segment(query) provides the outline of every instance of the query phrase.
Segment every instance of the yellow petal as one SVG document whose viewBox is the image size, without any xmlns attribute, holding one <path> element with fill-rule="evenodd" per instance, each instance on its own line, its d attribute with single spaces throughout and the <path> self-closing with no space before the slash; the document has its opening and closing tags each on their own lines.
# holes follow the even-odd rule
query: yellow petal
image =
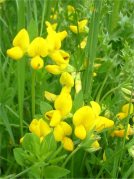
<svg viewBox="0 0 134 179">
<path fill-rule="evenodd" d="M 31 59 L 31 67 L 36 70 L 40 69 L 44 66 L 44 62 L 43 59 L 38 56 L 37 56 Z"/>
<path fill-rule="evenodd" d="M 76 126 L 75 129 L 74 134 L 75 132 L 75 136 L 82 140 L 86 138 L 87 132 L 86 134 L 86 130 L 83 125 L 78 125 L 80 126 Z"/>
<path fill-rule="evenodd" d="M 35 134 L 39 137 L 41 136 L 40 130 L 39 121 L 37 119 L 33 119 L 29 126 L 29 128 L 30 132 L 31 132 Z"/>
<path fill-rule="evenodd" d="M 75 33 L 76 35 L 78 32 L 77 26 L 71 25 L 69 27 L 71 31 Z"/>
<path fill-rule="evenodd" d="M 50 123 L 50 126 L 53 127 L 58 125 L 61 120 L 61 114 L 59 110 L 54 110 Z"/>
<path fill-rule="evenodd" d="M 45 68 L 48 72 L 54 74 L 54 75 L 58 75 L 62 73 L 63 72 L 61 68 L 59 67 L 61 66 L 55 65 L 46 65 Z"/>
<path fill-rule="evenodd" d="M 24 137 L 21 137 L 20 139 L 20 143 L 22 143 L 24 139 Z"/>
<path fill-rule="evenodd" d="M 120 120 L 121 120 L 127 117 L 127 114 L 122 112 L 121 112 L 116 115 Z"/>
<path fill-rule="evenodd" d="M 60 83 L 63 85 L 67 86 L 68 87 L 73 87 L 74 85 L 74 80 L 72 76 L 72 75 L 67 72 L 63 72 L 61 75 L 60 79 Z"/>
<path fill-rule="evenodd" d="M 57 97 L 54 104 L 55 108 L 55 109 L 60 111 L 63 117 L 70 113 L 70 112 L 72 108 L 72 99 L 70 94 L 69 93 L 61 92 L 59 96 L 57 96 Z"/>
<path fill-rule="evenodd" d="M 21 48 L 23 52 L 27 52 L 26 51 L 29 45 L 29 36 L 27 31 L 25 30 L 27 29 L 22 29 L 22 31 L 21 29 L 15 37 L 13 41 L 13 46 L 17 47 L 15 46 L 17 46 Z"/>
<path fill-rule="evenodd" d="M 94 127 L 93 124 L 94 126 L 95 117 L 94 113 L 91 107 L 87 106 L 84 106 L 80 108 L 74 113 L 73 119 L 73 123 L 76 127 L 77 126 L 82 124 L 85 128 L 87 131 L 93 128 Z"/>
<path fill-rule="evenodd" d="M 63 32 L 58 32 L 57 34 L 58 36 L 61 41 L 65 39 L 67 36 L 68 35 L 66 31 L 61 31 Z"/>
<path fill-rule="evenodd" d="M 53 102 L 56 100 L 57 95 L 54 94 L 47 91 L 45 91 L 44 94 L 44 96 L 48 101 Z"/>
<path fill-rule="evenodd" d="M 128 104 L 130 103 L 123 105 L 122 110 L 122 112 L 126 113 L 128 115 L 129 114 L 133 114 L 134 112 L 134 105 L 132 103 Z"/>
<path fill-rule="evenodd" d="M 54 136 L 56 141 L 62 141 L 64 137 L 64 131 L 62 127 L 60 126 L 62 125 L 57 125 L 54 129 Z"/>
<path fill-rule="evenodd" d="M 51 30 L 47 29 L 48 33 L 48 35 L 46 39 L 47 39 L 47 45 L 49 53 L 54 52 L 52 51 L 59 50 L 61 47 L 61 41 L 59 37 L 56 32 Z"/>
<path fill-rule="evenodd" d="M 67 7 L 68 15 L 69 15 L 75 12 L 75 10 L 73 6 L 69 5 Z"/>
<path fill-rule="evenodd" d="M 91 106 L 96 116 L 98 116 L 100 114 L 101 110 L 100 106 L 97 102 L 93 101 L 90 101 Z"/>
<path fill-rule="evenodd" d="M 64 137 L 62 141 L 63 146 L 66 150 L 71 151 L 73 151 L 74 147 L 74 145 L 72 139 L 68 138 L 69 137 Z"/>
<path fill-rule="evenodd" d="M 61 121 L 60 124 L 64 131 L 64 134 L 67 135 L 71 135 L 72 131 L 72 130 L 71 126 L 67 123 L 63 121 Z"/>
<path fill-rule="evenodd" d="M 7 55 L 11 58 L 15 60 L 18 60 L 22 58 L 24 54 L 20 47 L 14 47 L 7 50 Z"/>
<path fill-rule="evenodd" d="M 83 49 L 84 49 L 87 43 L 87 38 L 85 38 L 80 44 L 80 48 Z"/>
<path fill-rule="evenodd" d="M 92 143 L 91 147 L 96 148 L 94 149 L 99 149 L 100 147 L 100 145 L 98 141 L 96 140 Z"/>
<path fill-rule="evenodd" d="M 41 37 L 38 37 L 34 39 L 29 46 L 28 51 L 28 55 L 31 57 L 39 56 L 46 57 L 48 54 L 48 47 L 46 39 L 45 39 Z"/>
<path fill-rule="evenodd" d="M 47 123 L 41 118 L 41 120 L 40 118 L 38 122 L 39 122 L 40 131 L 40 135 L 43 136 L 47 136 L 51 131 L 51 129 Z"/>
<path fill-rule="evenodd" d="M 96 119 L 95 124 L 95 126 L 96 130 L 100 132 L 101 131 L 104 129 L 113 127 L 114 125 L 114 121 L 111 120 L 105 117 L 101 116 L 100 116 Z"/>
<path fill-rule="evenodd" d="M 69 54 L 66 52 L 62 50 L 58 50 L 54 51 L 51 53 L 49 55 L 54 62 L 58 65 L 64 64 L 68 64 L 69 60 Z"/>
</svg>

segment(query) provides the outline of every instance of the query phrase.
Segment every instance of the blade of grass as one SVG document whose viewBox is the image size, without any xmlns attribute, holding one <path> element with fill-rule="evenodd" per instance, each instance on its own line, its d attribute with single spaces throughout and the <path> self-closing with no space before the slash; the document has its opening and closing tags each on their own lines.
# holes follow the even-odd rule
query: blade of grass
<svg viewBox="0 0 134 179">
<path fill-rule="evenodd" d="M 20 135 L 23 136 L 23 109 L 24 95 L 24 91 L 25 75 L 25 60 L 24 58 L 19 61 L 18 60 L 17 67 L 17 73 L 18 77 L 17 75 L 18 81 L 18 101 L 19 109 L 20 125 Z M 18 0 L 17 2 L 16 0 L 17 6 L 17 11 L 18 19 L 18 23 L 17 27 L 18 31 L 22 28 L 26 27 L 25 26 L 25 4 L 24 0 Z"/>
<path fill-rule="evenodd" d="M 83 75 L 83 80 L 82 78 L 83 84 L 83 94 L 85 103 L 88 103 L 89 99 L 90 98 L 91 98 L 92 85 L 93 81 L 93 68 L 94 62 L 96 55 L 97 43 L 98 39 L 99 25 L 101 13 L 101 8 L 102 0 L 98 0 L 100 1 L 94 1 L 94 9 L 92 14 L 91 21 L 89 29 L 90 29 L 88 36 L 87 44 L 85 52 L 85 54 L 87 61 L 87 67 Z"/>
<path fill-rule="evenodd" d="M 9 120 L 6 112 L 3 106 L 1 104 L 0 109 L 0 118 L 2 119 L 5 126 L 7 130 L 12 141 L 13 145 L 15 145 L 15 141 L 13 133 Z"/>
</svg>

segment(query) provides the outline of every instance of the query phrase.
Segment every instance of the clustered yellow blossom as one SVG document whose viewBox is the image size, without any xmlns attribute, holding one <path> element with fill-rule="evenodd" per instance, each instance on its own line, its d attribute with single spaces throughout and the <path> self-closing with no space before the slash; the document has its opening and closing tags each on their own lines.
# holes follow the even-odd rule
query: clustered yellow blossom
<svg viewBox="0 0 134 179">
<path fill-rule="evenodd" d="M 71 25 L 69 26 L 71 31 L 76 34 L 86 32 L 87 30 L 87 26 L 86 26 L 88 22 L 88 21 L 89 20 L 85 19 L 77 22 L 79 23 L 76 25 Z"/>
<path fill-rule="evenodd" d="M 67 37 L 67 33 L 65 30 L 61 32 L 57 32 L 55 31 L 57 26 L 57 24 L 51 24 L 47 21 L 46 20 L 47 32 L 48 34 L 46 38 L 42 37 L 36 37 L 30 44 L 29 41 L 29 37 L 28 32 L 24 29 L 20 30 L 18 34 L 16 36 L 13 41 L 13 47 L 12 48 L 7 50 L 7 55 L 13 59 L 16 60 L 20 60 L 26 52 L 28 56 L 31 57 L 31 61 L 30 63 L 33 69 L 38 70 L 36 69 L 40 69 L 44 66 L 44 62 L 43 58 L 47 56 L 49 56 L 52 60 L 54 64 L 52 65 L 46 65 L 46 67 L 45 67 L 47 71 L 54 74 L 58 74 L 62 73 L 67 66 L 69 62 L 69 59 L 70 57 L 68 53 L 61 49 L 61 42 Z"/>
<path fill-rule="evenodd" d="M 134 114 L 134 105 L 132 103 L 128 103 L 122 106 L 121 113 L 120 111 L 117 115 L 117 117 L 121 120 L 127 117 L 128 115 L 133 114 Z"/>
<path fill-rule="evenodd" d="M 99 132 L 100 132 L 104 129 L 113 127 L 114 123 L 113 121 L 105 117 L 99 115 L 101 111 L 101 109 L 98 103 L 94 101 L 92 101 L 90 102 L 91 106 L 84 106 L 77 110 L 74 114 L 73 119 L 73 123 L 75 127 L 75 134 L 78 138 L 82 140 L 86 138 L 88 132 L 93 129 Z"/>
<path fill-rule="evenodd" d="M 7 50 L 7 55 L 12 58 L 12 59 L 17 60 L 21 59 L 23 56 L 27 51 L 27 49 L 29 45 L 29 36 L 27 31 L 25 30 L 27 29 L 22 29 L 22 31 L 21 29 L 15 37 L 13 41 L 13 47 Z"/>
<path fill-rule="evenodd" d="M 66 150 L 71 151 L 73 150 L 74 146 L 72 139 L 67 136 L 70 136 L 72 133 L 72 127 L 66 122 L 62 120 L 64 120 L 66 116 L 68 116 L 72 108 L 72 99 L 70 93 L 71 89 L 74 85 L 74 81 L 72 76 L 67 72 L 63 72 L 61 75 L 60 80 L 61 86 L 62 84 L 62 89 L 59 95 L 56 96 L 51 93 L 45 92 L 47 99 L 50 99 L 50 100 L 50 101 L 54 101 L 54 105 L 55 109 L 53 110 L 51 110 L 45 113 L 45 117 L 50 121 L 49 125 L 54 128 L 54 134 L 55 140 L 59 142 L 59 141 L 62 142 L 63 146 Z M 51 98 L 51 95 L 53 97 Z M 52 98 L 54 100 L 51 100 Z"/>
</svg>

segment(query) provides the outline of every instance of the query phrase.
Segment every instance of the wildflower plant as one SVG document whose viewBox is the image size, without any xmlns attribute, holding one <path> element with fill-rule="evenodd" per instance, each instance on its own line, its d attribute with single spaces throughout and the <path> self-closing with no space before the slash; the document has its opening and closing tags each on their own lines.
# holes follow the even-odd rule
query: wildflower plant
<svg viewBox="0 0 134 179">
<path fill-rule="evenodd" d="M 12 153 L 8 159 L 1 157 L 0 159 L 9 161 L 17 162 L 16 166 L 11 165 L 7 171 L 7 176 L 10 172 L 12 174 L 6 177 L 13 178 L 23 177 L 32 178 L 102 178 L 127 178 L 132 176 L 132 170 L 133 164 L 129 166 L 133 157 L 134 112 L 133 95 L 134 88 L 132 69 L 130 63 L 133 64 L 131 57 L 134 51 L 131 49 L 133 37 L 131 31 L 129 38 L 123 35 L 127 18 L 123 17 L 124 11 L 129 13 L 129 19 L 131 19 L 131 9 L 125 10 L 128 2 L 121 7 L 121 2 L 117 1 L 112 2 L 108 1 L 77 1 L 79 2 L 71 1 L 67 2 L 61 1 L 34 1 L 32 5 L 30 1 L 19 0 L 18 2 L 10 2 L 5 1 L 5 6 L 1 7 L 0 1 L 0 11 L 4 11 L 4 7 L 9 7 L 12 3 L 16 4 L 18 18 L 17 23 L 16 34 L 11 33 L 12 38 L 10 43 L 2 45 L 1 57 L 7 62 L 0 62 L 2 78 L 6 85 L 1 88 L 3 95 L 0 105 L 0 125 L 5 125 L 7 132 L 2 127 L 2 134 L 8 132 L 9 137 L 5 136 L 5 141 L 10 140 L 10 149 Z M 5 17 L 1 17 L 0 20 L 6 28 Z M 7 95 L 14 91 L 13 97 L 7 96 Z M 3 39 L 7 39 L 3 30 Z M 6 77 L 8 70 L 11 75 Z M 3 164 L 2 171 L 6 169 Z M 6 99 L 6 95 L 9 99 L 9 103 Z M 128 171 L 124 173 L 126 167 Z M 9 8 L 12 14 L 12 8 Z M 8 85 L 12 86 L 11 90 Z"/>
</svg>

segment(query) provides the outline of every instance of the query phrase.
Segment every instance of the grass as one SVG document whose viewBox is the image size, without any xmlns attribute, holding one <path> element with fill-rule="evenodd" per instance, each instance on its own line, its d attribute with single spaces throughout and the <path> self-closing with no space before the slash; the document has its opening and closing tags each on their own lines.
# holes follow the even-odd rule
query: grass
<svg viewBox="0 0 134 179">
<path fill-rule="evenodd" d="M 133 92 L 134 90 L 133 60 L 134 52 L 133 48 L 134 44 L 133 11 L 134 2 L 131 0 L 97 0 L 99 1 L 91 0 L 65 0 L 56 1 L 52 0 L 26 0 L 5 0 L 0 2 L 0 170 L 1 178 L 17 178 L 21 177 L 28 178 L 40 178 L 45 175 L 45 170 L 49 163 L 49 157 L 54 162 L 52 166 L 61 167 L 68 171 L 64 171 L 60 169 L 50 169 L 51 173 L 56 170 L 56 175 L 59 176 L 59 173 L 70 171 L 64 178 L 121 178 L 125 179 L 134 177 L 134 171 L 133 173 L 134 163 L 133 161 L 134 157 L 132 148 L 134 145 L 134 140 L 133 136 L 129 136 L 129 140 L 126 139 L 128 123 L 133 128 L 133 114 L 129 114 L 122 122 L 115 116 L 120 112 L 123 105 L 131 102 L 134 98 Z M 6 55 L 6 50 L 12 47 L 12 40 L 20 29 L 27 28 L 31 42 L 36 36 L 41 36 L 45 38 L 47 33 L 45 25 L 46 19 L 52 23 L 57 22 L 57 31 L 67 30 L 68 36 L 62 43 L 62 48 L 70 54 L 70 63 L 76 70 L 77 75 L 80 71 L 80 76 L 82 84 L 82 89 L 78 95 L 73 87 L 71 93 L 73 101 L 72 115 L 79 108 L 84 105 L 88 105 L 91 100 L 97 101 L 102 108 L 101 115 L 113 120 L 115 123 L 115 127 L 98 134 L 100 137 L 99 142 L 101 147 L 99 151 L 89 152 L 84 149 L 78 147 L 71 153 L 67 152 L 57 144 L 57 151 L 48 157 L 47 160 L 37 161 L 35 156 L 34 162 L 26 166 L 21 166 L 17 163 L 13 152 L 15 148 L 20 148 L 19 139 L 29 132 L 28 127 L 33 118 L 38 118 L 43 117 L 42 110 L 53 109 L 53 104 L 44 99 L 44 91 L 46 90 L 59 95 L 61 88 L 59 81 L 60 75 L 55 76 L 47 72 L 44 68 L 36 71 L 30 68 L 30 57 L 25 56 L 19 61 L 14 61 Z M 78 21 L 87 18 L 88 22 L 87 28 L 90 30 L 83 33 L 74 34 L 70 29 L 68 25 L 76 25 L 78 30 Z M 121 125 L 125 126 L 125 132 L 124 137 L 120 138 L 116 137 L 111 137 L 111 133 L 116 127 Z M 76 9 L 72 15 L 68 15 L 67 8 L 68 5 L 72 5 Z M 86 37 L 87 43 L 84 49 L 79 48 L 81 41 Z M 45 65 L 52 63 L 49 57 L 43 58 Z M 122 87 L 130 90 L 131 95 L 122 91 Z M 52 19 L 50 16 L 58 12 L 57 19 Z M 72 135 L 76 145 L 81 141 Z M 70 125 L 71 119 L 70 117 L 66 119 Z M 105 150 L 106 160 L 104 161 L 103 156 Z M 27 160 L 32 160 L 33 154 Z M 93 76 L 94 71 L 98 76 Z M 41 170 L 36 172 L 35 168 Z M 98 68 L 94 65 L 99 64 Z M 43 109 L 39 107 L 44 105 Z"/>
</svg>

